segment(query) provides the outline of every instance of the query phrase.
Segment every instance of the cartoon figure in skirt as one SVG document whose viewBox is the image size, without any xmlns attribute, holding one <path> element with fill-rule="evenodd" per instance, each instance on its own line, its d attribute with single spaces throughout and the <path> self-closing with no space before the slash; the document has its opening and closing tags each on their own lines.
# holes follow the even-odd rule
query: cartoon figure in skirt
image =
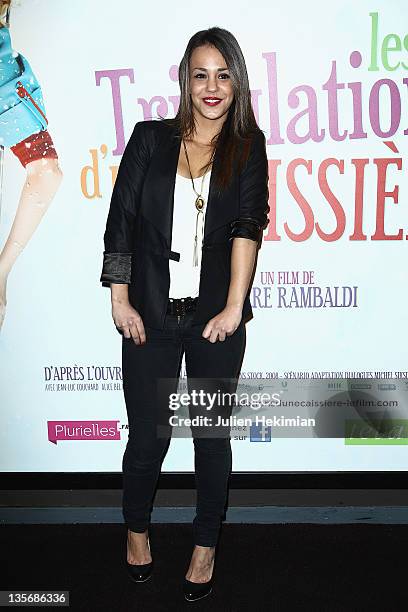
<svg viewBox="0 0 408 612">
<path fill-rule="evenodd" d="M 46 117 L 41 88 L 25 57 L 12 50 L 8 21 L 11 0 L 0 0 L 0 145 L 11 149 L 26 170 L 26 177 L 11 230 L 3 247 L 0 251 L 0 330 L 4 320 L 7 302 L 6 293 L 8 276 L 16 260 L 25 247 L 37 228 L 54 196 L 62 180 L 62 174 L 58 162 L 58 156 L 47 128 L 48 121 Z"/>
</svg>

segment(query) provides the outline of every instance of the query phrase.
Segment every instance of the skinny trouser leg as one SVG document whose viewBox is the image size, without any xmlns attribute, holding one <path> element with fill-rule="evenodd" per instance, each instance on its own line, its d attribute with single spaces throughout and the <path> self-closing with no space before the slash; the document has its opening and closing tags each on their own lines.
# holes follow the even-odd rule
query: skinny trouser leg
<svg viewBox="0 0 408 612">
<path fill-rule="evenodd" d="M 163 460 L 168 449 L 171 431 L 167 437 L 158 437 L 157 430 L 158 410 L 156 389 L 158 377 L 174 378 L 176 391 L 182 356 L 182 345 L 177 328 L 176 319 L 167 317 L 164 331 L 146 328 L 147 342 L 143 345 L 136 345 L 132 339 L 122 339 L 122 363 L 124 392 L 129 428 L 129 436 L 122 463 L 123 477 L 123 517 L 130 531 L 141 532 L 146 530 L 149 524 L 153 499 Z"/>
<path fill-rule="evenodd" d="M 214 433 L 208 431 L 202 436 L 203 428 L 192 428 L 195 456 L 195 476 L 197 492 L 197 504 L 196 515 L 193 521 L 193 536 L 195 545 L 208 546 L 215 546 L 218 538 L 221 522 L 224 517 L 228 491 L 228 482 L 232 464 L 231 444 L 229 434 L 230 428 L 223 428 L 214 435 L 228 435 L 228 437 L 213 437 Z M 239 375 L 245 348 L 246 336 L 245 325 L 242 321 L 237 330 L 223 341 L 210 342 L 201 336 L 205 325 L 186 326 L 184 333 L 184 342 L 186 357 L 186 367 L 189 392 L 202 389 L 210 393 L 221 392 L 235 393 L 237 385 L 237 379 Z M 215 405 L 212 410 L 214 420 L 219 415 L 227 418 L 232 412 L 232 407 Z"/>
</svg>

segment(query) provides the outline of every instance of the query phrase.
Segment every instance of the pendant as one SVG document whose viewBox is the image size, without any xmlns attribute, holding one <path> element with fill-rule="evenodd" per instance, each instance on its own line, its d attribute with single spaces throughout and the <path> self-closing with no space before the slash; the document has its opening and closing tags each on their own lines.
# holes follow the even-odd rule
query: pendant
<svg viewBox="0 0 408 612">
<path fill-rule="evenodd" d="M 200 196 L 199 195 L 196 199 L 195 204 L 197 210 L 200 211 L 202 210 L 205 204 L 204 199 Z"/>
<path fill-rule="evenodd" d="M 196 234 L 194 242 L 193 259 L 193 267 L 197 267 L 198 265 L 198 259 L 197 240 L 197 236 Z"/>
</svg>

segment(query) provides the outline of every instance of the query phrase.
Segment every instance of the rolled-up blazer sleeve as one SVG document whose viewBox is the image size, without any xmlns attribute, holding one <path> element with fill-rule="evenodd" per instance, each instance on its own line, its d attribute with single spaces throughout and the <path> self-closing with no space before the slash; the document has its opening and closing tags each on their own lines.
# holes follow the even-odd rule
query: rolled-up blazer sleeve
<svg viewBox="0 0 408 612">
<path fill-rule="evenodd" d="M 139 203 L 141 191 L 150 155 L 145 136 L 144 122 L 137 122 L 124 152 L 120 163 L 116 180 L 113 189 L 104 237 L 103 267 L 100 279 L 103 286 L 110 286 L 110 283 L 131 284 L 132 236 L 134 225 Z"/>
<path fill-rule="evenodd" d="M 268 184 L 268 163 L 266 149 L 265 137 L 263 132 L 260 130 L 254 135 L 249 156 L 245 166 L 240 176 L 240 204 L 239 217 L 231 223 L 231 231 L 229 240 L 238 237 L 248 238 L 257 242 L 259 247 L 262 241 L 262 233 L 269 223 L 268 215 L 270 208 L 268 202 L 269 197 Z"/>
</svg>

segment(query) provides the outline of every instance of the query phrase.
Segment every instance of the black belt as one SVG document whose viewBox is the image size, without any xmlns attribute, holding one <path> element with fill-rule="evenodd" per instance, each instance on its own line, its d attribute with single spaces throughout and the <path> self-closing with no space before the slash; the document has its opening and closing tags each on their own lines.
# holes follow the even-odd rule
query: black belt
<svg viewBox="0 0 408 612">
<path fill-rule="evenodd" d="M 196 310 L 197 303 L 199 297 L 193 298 L 189 296 L 185 298 L 170 298 L 168 302 L 167 311 L 168 314 L 179 315 L 177 316 L 183 315 L 188 312 Z"/>
</svg>

